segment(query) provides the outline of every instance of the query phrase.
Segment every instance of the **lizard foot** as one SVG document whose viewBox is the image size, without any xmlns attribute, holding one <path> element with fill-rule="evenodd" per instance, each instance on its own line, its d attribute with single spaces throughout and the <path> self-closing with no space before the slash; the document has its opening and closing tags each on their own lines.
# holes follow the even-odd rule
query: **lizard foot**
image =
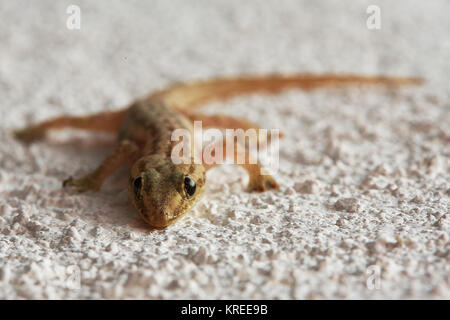
<svg viewBox="0 0 450 320">
<path fill-rule="evenodd" d="M 90 190 L 96 191 L 100 189 L 100 185 L 95 178 L 91 175 L 86 176 L 79 179 L 74 179 L 71 177 L 63 181 L 63 187 L 73 187 L 74 190 L 78 192 L 82 192 Z"/>
<path fill-rule="evenodd" d="M 248 187 L 249 191 L 263 192 L 264 191 L 273 189 L 278 190 L 279 190 L 279 186 L 278 184 L 272 176 L 268 175 L 258 175 L 256 178 L 252 179 L 250 177 L 250 181 Z"/>
<path fill-rule="evenodd" d="M 29 144 L 41 139 L 45 137 L 45 132 L 34 127 L 30 127 L 21 130 L 17 130 L 13 132 L 15 138 L 22 142 L 22 143 Z"/>
</svg>

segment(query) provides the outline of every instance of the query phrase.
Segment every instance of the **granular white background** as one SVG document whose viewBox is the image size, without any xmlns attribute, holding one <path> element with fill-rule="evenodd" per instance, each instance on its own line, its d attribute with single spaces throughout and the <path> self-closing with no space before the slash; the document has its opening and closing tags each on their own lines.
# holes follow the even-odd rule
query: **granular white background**
<svg viewBox="0 0 450 320">
<path fill-rule="evenodd" d="M 0 298 L 52 298 L 256 299 L 450 298 L 449 232 L 450 75 L 450 3 L 446 1 L 259 1 L 219 0 L 122 1 L 0 1 Z M 277 96 L 255 95 L 209 105 L 208 112 L 219 112 L 246 117 L 266 128 L 281 128 L 286 137 L 280 142 L 280 169 L 276 176 L 282 191 L 250 194 L 245 192 L 246 174 L 240 167 L 225 166 L 209 171 L 205 199 L 175 225 L 163 231 L 150 231 L 127 200 L 125 168 L 112 177 L 101 191 L 76 194 L 61 188 L 61 181 L 70 175 L 79 176 L 93 169 L 114 146 L 114 136 L 81 134 L 71 131 L 51 135 L 47 140 L 26 148 L 13 139 L 10 130 L 60 114 L 80 115 L 123 107 L 134 99 L 172 83 L 225 75 L 274 73 L 323 72 L 422 76 L 427 79 L 425 86 L 393 90 L 378 88 L 325 89 L 309 93 L 290 91 Z M 81 6 L 81 30 L 66 29 L 66 7 L 72 3 Z M 373 3 L 381 8 L 381 30 L 366 29 L 367 7 Z"/>
</svg>

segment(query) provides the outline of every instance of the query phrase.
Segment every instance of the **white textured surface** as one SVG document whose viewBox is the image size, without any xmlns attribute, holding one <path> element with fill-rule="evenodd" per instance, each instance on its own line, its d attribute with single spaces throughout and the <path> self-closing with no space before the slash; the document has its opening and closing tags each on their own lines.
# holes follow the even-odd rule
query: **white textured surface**
<svg viewBox="0 0 450 320">
<path fill-rule="evenodd" d="M 449 235 L 450 228 L 449 201 L 450 108 L 449 63 L 450 2 L 446 1 L 294 1 L 104 1 L 1 1 L 0 14 L 0 298 L 446 298 L 450 298 Z M 423 76 L 428 79 L 427 86 L 394 91 L 378 89 L 323 90 L 308 94 L 291 91 L 275 97 L 258 95 L 211 106 L 211 110 L 245 116 L 269 128 L 282 128 L 286 136 L 281 143 L 279 182 L 283 185 L 280 193 L 249 194 L 242 191 L 246 177 L 242 169 L 229 166 L 209 171 L 206 197 L 191 213 L 167 230 L 150 232 L 127 201 L 125 169 L 113 176 L 101 192 L 77 195 L 60 189 L 61 180 L 70 175 L 80 175 L 95 167 L 113 146 L 114 138 L 65 133 L 26 149 L 11 138 L 10 129 L 64 113 L 81 114 L 120 107 L 152 90 L 173 82 L 231 74 L 275 72 L 341 72 Z M 82 30 L 69 32 L 65 26 L 67 4 L 79 4 L 82 11 Z M 366 30 L 366 7 L 377 3 L 382 9 L 382 30 Z M 381 267 L 381 289 L 368 290 L 366 268 L 374 265 Z M 81 288 L 70 286 L 70 266 L 80 267 Z"/>
</svg>

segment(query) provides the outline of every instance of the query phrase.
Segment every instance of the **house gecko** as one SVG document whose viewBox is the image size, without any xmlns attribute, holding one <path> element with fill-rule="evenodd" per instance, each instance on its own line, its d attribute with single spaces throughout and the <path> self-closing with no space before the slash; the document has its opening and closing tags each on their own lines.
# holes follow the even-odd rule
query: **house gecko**
<svg viewBox="0 0 450 320">
<path fill-rule="evenodd" d="M 145 222 L 154 228 L 163 229 L 175 222 L 192 208 L 202 197 L 205 187 L 205 173 L 211 166 L 193 163 L 189 164 L 175 164 L 170 157 L 175 142 L 171 140 L 172 131 L 181 128 L 193 131 L 193 121 L 201 121 L 204 127 L 239 129 L 261 129 L 254 123 L 242 118 L 220 115 L 206 115 L 198 112 L 197 108 L 211 101 L 223 101 L 240 94 L 261 93 L 277 93 L 287 89 L 298 89 L 308 91 L 323 87 L 341 87 L 349 85 L 370 85 L 397 86 L 419 84 L 423 81 L 418 78 L 398 78 L 379 76 L 366 76 L 325 74 L 321 75 L 301 74 L 299 75 L 278 75 L 226 78 L 175 85 L 163 90 L 153 92 L 149 96 L 136 100 L 123 110 L 103 112 L 85 116 L 62 116 L 39 123 L 14 132 L 16 138 L 25 143 L 30 143 L 44 138 L 47 132 L 52 129 L 72 128 L 85 130 L 118 133 L 118 143 L 116 148 L 95 170 L 84 176 L 77 179 L 70 177 L 63 182 L 63 186 L 73 188 L 77 191 L 98 190 L 106 179 L 123 164 L 127 164 L 130 168 L 128 188 L 131 201 Z M 272 175 L 261 175 L 262 164 L 246 162 L 240 165 L 249 173 L 249 191 L 261 191 L 280 188 Z M 246 146 L 236 146 L 234 156 L 243 150 Z"/>
</svg>

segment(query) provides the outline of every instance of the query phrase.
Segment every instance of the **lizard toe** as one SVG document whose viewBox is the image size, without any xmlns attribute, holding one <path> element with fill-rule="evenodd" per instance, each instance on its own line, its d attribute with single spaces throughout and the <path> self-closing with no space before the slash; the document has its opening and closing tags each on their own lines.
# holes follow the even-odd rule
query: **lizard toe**
<svg viewBox="0 0 450 320">
<path fill-rule="evenodd" d="M 69 178 L 63 181 L 63 187 L 70 187 L 77 192 L 82 192 L 90 190 L 96 191 L 101 187 L 89 176 L 87 176 L 83 178 L 78 179 L 74 179 L 70 176 Z"/>
<path fill-rule="evenodd" d="M 269 190 L 279 190 L 279 186 L 278 184 L 272 176 L 268 175 L 259 175 L 256 180 L 250 181 L 248 188 L 250 192 L 261 192 Z"/>
</svg>

